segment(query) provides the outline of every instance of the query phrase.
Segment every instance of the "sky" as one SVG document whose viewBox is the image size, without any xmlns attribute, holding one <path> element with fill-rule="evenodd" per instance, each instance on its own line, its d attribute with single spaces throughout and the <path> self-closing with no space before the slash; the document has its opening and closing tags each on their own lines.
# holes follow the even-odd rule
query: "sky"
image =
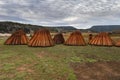
<svg viewBox="0 0 120 80">
<path fill-rule="evenodd" d="M 49 26 L 73 26 L 79 29 L 84 29 L 89 28 L 94 25 L 120 25 L 120 0 L 0 0 L 0 21 L 13 21 L 22 23 L 38 25 Z"/>
</svg>

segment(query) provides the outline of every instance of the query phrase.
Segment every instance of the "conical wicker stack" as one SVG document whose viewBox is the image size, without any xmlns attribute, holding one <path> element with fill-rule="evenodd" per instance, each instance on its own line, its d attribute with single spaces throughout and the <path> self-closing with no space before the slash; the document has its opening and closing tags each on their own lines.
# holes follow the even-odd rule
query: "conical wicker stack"
<svg viewBox="0 0 120 80">
<path fill-rule="evenodd" d="M 63 36 L 62 33 L 59 33 L 55 35 L 53 39 L 56 44 L 63 44 L 65 41 Z"/>
<path fill-rule="evenodd" d="M 5 41 L 5 43 L 3 44 L 10 45 L 22 45 L 27 44 L 28 40 L 28 39 L 24 31 L 23 30 L 19 30 L 15 32 Z"/>
<path fill-rule="evenodd" d="M 65 45 L 78 46 L 82 46 L 86 45 L 85 41 L 80 31 L 78 30 L 77 30 L 72 33 L 71 34 L 67 40 L 66 39 Z"/>
<path fill-rule="evenodd" d="M 39 46 L 43 47 L 52 46 L 54 45 L 54 43 L 51 37 L 49 30 L 45 29 L 41 29 L 37 31 L 36 31 L 30 40 L 28 44 L 28 46 L 32 46 L 35 47 Z"/>
<path fill-rule="evenodd" d="M 97 35 L 91 40 L 90 40 L 89 44 L 93 45 L 102 46 L 113 46 L 113 42 L 109 35 L 107 34 L 109 33 L 103 32 L 102 32 Z"/>
<path fill-rule="evenodd" d="M 120 47 L 120 39 L 115 45 L 115 46 Z"/>
</svg>

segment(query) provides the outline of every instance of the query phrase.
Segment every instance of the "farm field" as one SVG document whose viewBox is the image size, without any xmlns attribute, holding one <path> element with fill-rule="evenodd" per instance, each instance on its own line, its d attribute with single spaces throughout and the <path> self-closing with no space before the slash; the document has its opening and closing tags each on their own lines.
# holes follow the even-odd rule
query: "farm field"
<svg viewBox="0 0 120 80">
<path fill-rule="evenodd" d="M 56 45 L 52 47 L 29 47 L 26 45 L 4 45 L 4 41 L 6 40 L 6 37 L 0 37 L 0 80 L 120 80 L 120 47 L 112 47 L 92 46 L 89 45 L 85 46 L 67 46 L 62 44 L 60 45 Z M 120 38 L 119 35 L 112 35 L 112 40 L 113 38 L 115 42 Z M 83 34 L 85 38 L 85 39 L 87 43 L 87 34 Z M 68 35 L 63 35 L 65 36 L 65 40 L 68 36 Z"/>
</svg>

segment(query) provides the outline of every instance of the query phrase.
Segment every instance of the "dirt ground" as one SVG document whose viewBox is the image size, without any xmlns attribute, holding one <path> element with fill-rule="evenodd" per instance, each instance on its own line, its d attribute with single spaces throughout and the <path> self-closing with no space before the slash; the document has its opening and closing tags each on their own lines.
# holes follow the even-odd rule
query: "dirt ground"
<svg viewBox="0 0 120 80">
<path fill-rule="evenodd" d="M 71 63 L 70 65 L 73 69 L 75 74 L 76 74 L 78 80 L 120 80 L 120 62 L 116 62 L 112 61 L 114 62 L 102 62 L 88 63 Z"/>
</svg>

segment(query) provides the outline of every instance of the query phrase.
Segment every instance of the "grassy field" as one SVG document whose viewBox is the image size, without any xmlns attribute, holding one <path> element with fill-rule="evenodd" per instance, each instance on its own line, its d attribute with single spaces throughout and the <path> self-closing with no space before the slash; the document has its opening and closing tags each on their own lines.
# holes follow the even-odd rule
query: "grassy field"
<svg viewBox="0 0 120 80">
<path fill-rule="evenodd" d="M 118 47 L 110 47 L 92 46 L 89 45 L 85 46 L 70 46 L 60 45 L 56 45 L 52 47 L 29 47 L 26 45 L 3 45 L 3 44 L 5 40 L 4 38 L 0 38 L 0 80 L 78 80 L 78 78 L 73 67 L 70 66 L 74 64 L 75 66 L 76 62 L 78 64 L 90 63 L 103 62 L 119 62 L 120 64 L 120 48 Z M 117 78 L 118 79 L 114 78 L 110 80 L 115 80 L 120 79 L 120 77 L 118 74 Z M 119 70 L 120 70 L 118 66 L 116 66 Z M 93 79 L 91 80 L 96 80 L 94 79 Z"/>
</svg>

